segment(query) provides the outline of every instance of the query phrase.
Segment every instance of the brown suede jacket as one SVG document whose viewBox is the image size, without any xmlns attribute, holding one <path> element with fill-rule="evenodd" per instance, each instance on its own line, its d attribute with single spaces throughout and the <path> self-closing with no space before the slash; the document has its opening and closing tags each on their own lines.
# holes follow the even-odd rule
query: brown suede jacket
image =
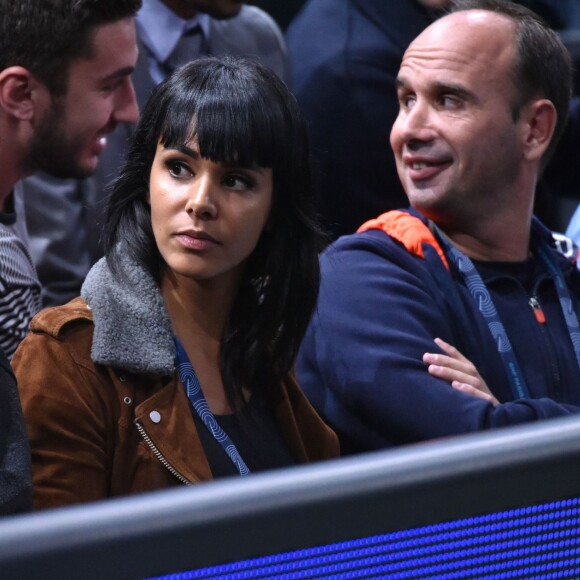
<svg viewBox="0 0 580 580">
<path fill-rule="evenodd" d="M 93 313 L 81 297 L 64 306 L 45 309 L 32 320 L 31 332 L 21 344 L 12 362 L 17 379 L 32 449 L 34 508 L 40 509 L 159 489 L 181 484 L 190 485 L 213 478 L 191 414 L 188 400 L 175 372 L 127 372 L 116 366 L 97 362 L 101 356 L 95 350 L 95 336 L 99 325 L 93 321 Z M 333 431 L 322 422 L 290 376 L 280 390 L 274 411 L 281 433 L 297 463 L 303 463 L 336 457 L 339 452 L 337 439 Z M 122 332 L 113 338 L 109 327 L 109 335 L 122 351 Z M 119 353 L 120 361 L 127 357 L 124 351 Z"/>
</svg>

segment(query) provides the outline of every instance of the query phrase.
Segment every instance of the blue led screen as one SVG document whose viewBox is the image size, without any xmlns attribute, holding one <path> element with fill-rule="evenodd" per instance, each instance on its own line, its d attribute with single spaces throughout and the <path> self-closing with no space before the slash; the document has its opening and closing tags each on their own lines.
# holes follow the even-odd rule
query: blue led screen
<svg viewBox="0 0 580 580">
<path fill-rule="evenodd" d="M 222 579 L 227 580 L 263 579 L 267 578 L 290 580 L 322 578 L 343 579 L 391 578 L 396 579 L 466 579 L 479 578 L 506 579 L 533 579 L 580 578 L 580 498 L 576 498 L 490 514 L 338 543 L 158 577 L 154 580 Z"/>
</svg>

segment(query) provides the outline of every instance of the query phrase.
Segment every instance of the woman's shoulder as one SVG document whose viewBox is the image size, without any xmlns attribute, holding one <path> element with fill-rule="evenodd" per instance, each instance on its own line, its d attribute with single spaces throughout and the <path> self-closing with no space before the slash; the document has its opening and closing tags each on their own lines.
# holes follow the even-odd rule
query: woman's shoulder
<svg viewBox="0 0 580 580">
<path fill-rule="evenodd" d="M 309 462 L 338 457 L 340 453 L 338 438 L 333 430 L 323 421 L 302 391 L 296 380 L 295 373 L 292 371 L 283 383 L 276 411 L 278 422 L 283 432 L 290 433 L 290 445 L 297 445 L 297 441 L 301 442 L 293 451 L 301 462 Z M 288 421 L 291 417 L 291 428 L 289 428 Z M 292 433 L 292 429 L 297 429 L 297 432 Z"/>
<path fill-rule="evenodd" d="M 94 326 L 92 320 L 92 313 L 82 298 L 77 298 L 64 305 L 47 308 L 38 313 L 32 320 L 30 331 L 18 347 L 11 362 L 19 383 L 28 381 L 32 376 L 39 375 L 41 384 L 49 370 L 59 375 L 74 375 L 84 369 L 94 374 L 96 370 L 91 358 L 91 349 Z"/>
<path fill-rule="evenodd" d="M 76 298 L 64 305 L 46 308 L 39 312 L 32 320 L 29 333 L 20 344 L 12 360 L 12 366 L 16 367 L 22 360 L 39 365 L 49 359 L 51 364 L 62 365 L 64 359 L 72 359 L 82 366 L 92 365 L 91 360 L 91 349 L 94 328 L 92 312 L 82 298 Z"/>
<path fill-rule="evenodd" d="M 32 320 L 30 329 L 32 333 L 39 333 L 46 334 L 55 338 L 62 338 L 67 329 L 74 325 L 88 325 L 92 326 L 93 320 L 92 311 L 83 298 L 77 297 L 66 304 L 59 306 L 45 308 L 38 313 Z"/>
</svg>

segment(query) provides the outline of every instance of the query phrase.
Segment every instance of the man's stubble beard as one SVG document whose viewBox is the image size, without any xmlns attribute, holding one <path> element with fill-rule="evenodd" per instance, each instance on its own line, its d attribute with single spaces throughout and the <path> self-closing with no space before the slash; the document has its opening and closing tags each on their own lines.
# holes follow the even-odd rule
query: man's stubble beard
<svg viewBox="0 0 580 580">
<path fill-rule="evenodd" d="M 83 148 L 83 139 L 78 135 L 70 137 L 65 134 L 64 125 L 64 103 L 59 98 L 54 98 L 52 110 L 39 122 L 34 131 L 27 156 L 26 166 L 31 172 L 42 171 L 59 178 L 65 178 L 84 179 L 93 174 L 94 170 L 80 166 L 78 156 Z"/>
</svg>

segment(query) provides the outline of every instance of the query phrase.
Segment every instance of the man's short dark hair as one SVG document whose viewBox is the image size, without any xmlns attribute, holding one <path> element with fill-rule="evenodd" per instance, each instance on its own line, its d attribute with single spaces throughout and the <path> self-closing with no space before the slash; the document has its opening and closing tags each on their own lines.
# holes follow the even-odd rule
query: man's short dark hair
<svg viewBox="0 0 580 580">
<path fill-rule="evenodd" d="M 503 15 L 514 21 L 516 28 L 516 53 L 513 80 L 518 98 L 513 111 L 514 119 L 517 120 L 521 107 L 536 98 L 546 98 L 553 103 L 557 112 L 557 122 L 553 138 L 543 158 L 543 166 L 547 163 L 564 131 L 568 116 L 572 85 L 572 68 L 570 55 L 555 31 L 538 15 L 526 7 L 507 0 L 453 0 L 450 11 L 454 12 L 468 10 L 487 10 Z"/>
<path fill-rule="evenodd" d="M 0 71 L 12 66 L 21 66 L 27 69 L 49 88 L 54 95 L 66 94 L 69 68 L 72 60 L 81 57 L 91 57 L 93 34 L 96 27 L 115 22 L 124 18 L 134 16 L 141 6 L 141 0 L 0 0 Z"/>
</svg>

